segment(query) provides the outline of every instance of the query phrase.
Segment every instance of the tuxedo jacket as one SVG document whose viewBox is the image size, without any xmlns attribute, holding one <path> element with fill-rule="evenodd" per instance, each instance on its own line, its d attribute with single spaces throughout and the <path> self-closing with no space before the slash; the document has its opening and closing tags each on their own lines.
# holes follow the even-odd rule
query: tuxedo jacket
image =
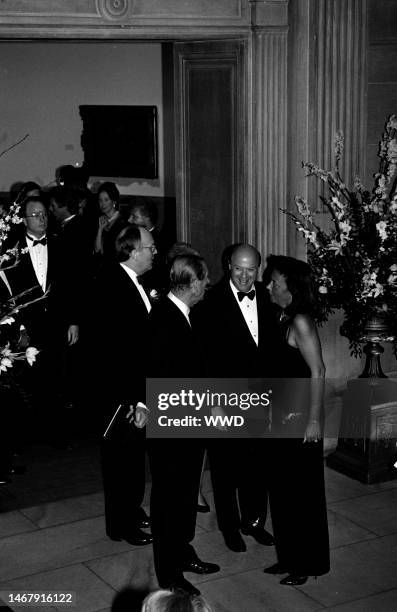
<svg viewBox="0 0 397 612">
<path fill-rule="evenodd" d="M 272 373 L 272 363 L 275 357 L 274 352 L 278 342 L 279 332 L 274 310 L 266 295 L 264 286 L 260 282 L 255 282 L 258 323 L 258 344 L 254 341 L 237 301 L 230 286 L 229 280 L 224 280 L 211 289 L 196 313 L 202 341 L 211 372 L 211 376 L 220 377 L 270 377 Z"/>
<path fill-rule="evenodd" d="M 203 376 L 203 357 L 196 333 L 180 310 L 168 297 L 164 297 L 153 306 L 149 316 L 148 339 L 148 371 L 151 377 L 167 378 L 183 378 Z"/>
<path fill-rule="evenodd" d="M 57 234 L 62 252 L 67 254 L 68 265 L 65 270 L 65 281 L 70 274 L 71 276 L 68 282 L 74 286 L 75 292 L 79 294 L 80 319 L 86 318 L 87 295 L 91 288 L 91 273 L 93 253 L 93 246 L 88 231 L 87 227 L 81 216 L 77 214 L 61 226 Z"/>
<path fill-rule="evenodd" d="M 133 403 L 140 401 L 145 401 L 145 382 L 146 370 L 145 347 L 147 340 L 147 330 L 148 312 L 144 302 L 137 288 L 123 267 L 118 263 L 114 262 L 104 267 L 96 281 L 91 311 L 91 315 L 94 360 L 96 364 L 98 386 L 104 385 L 114 401 L 121 402 L 127 401 Z"/>
<path fill-rule="evenodd" d="M 80 215 L 77 214 L 64 223 L 58 232 L 59 239 L 63 248 L 68 250 L 72 259 L 84 264 L 86 259 L 88 259 L 92 252 L 92 247 L 86 225 Z"/>
<path fill-rule="evenodd" d="M 55 236 L 47 235 L 47 245 L 48 263 L 45 289 L 48 290 L 48 296 L 42 300 L 21 310 L 19 314 L 19 320 L 25 326 L 32 345 L 40 348 L 59 341 L 66 341 L 66 331 L 70 324 L 79 324 L 79 314 L 78 301 L 73 282 L 73 266 L 69 265 L 67 253 L 62 250 L 59 240 Z M 43 296 L 44 292 L 38 282 L 29 252 L 21 255 L 17 266 L 7 271 L 7 277 L 14 297 L 28 289 L 33 289 L 30 293 L 16 302 L 22 304 L 26 302 Z M 21 249 L 26 247 L 26 242 L 24 237 L 18 244 Z"/>
</svg>

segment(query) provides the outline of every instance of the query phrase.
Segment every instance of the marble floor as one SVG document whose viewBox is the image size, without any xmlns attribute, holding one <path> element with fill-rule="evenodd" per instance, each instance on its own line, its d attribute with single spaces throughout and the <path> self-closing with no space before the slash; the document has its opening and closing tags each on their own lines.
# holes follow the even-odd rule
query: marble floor
<svg viewBox="0 0 397 612">
<path fill-rule="evenodd" d="M 0 500 L 5 508 L 0 515 L 0 592 L 4 602 L 4 610 L 21 608 L 8 604 L 4 591 L 46 591 L 75 592 L 76 602 L 72 608 L 75 612 L 114 611 L 133 611 L 132 599 L 135 592 L 152 590 L 157 587 L 153 566 L 151 547 L 134 547 L 122 542 L 112 542 L 104 535 L 104 506 L 98 478 L 95 450 L 71 450 L 63 470 L 53 461 L 53 473 L 37 456 L 26 473 L 15 477 L 14 484 L 2 486 Z M 236 554 L 225 548 L 213 513 L 198 515 L 195 546 L 201 558 L 218 563 L 222 571 L 210 576 L 185 575 L 191 582 L 196 583 L 216 612 L 292 612 L 326 610 L 345 612 L 397 611 L 397 481 L 367 486 L 326 468 L 327 495 L 331 549 L 331 572 L 300 587 L 279 586 L 279 578 L 263 574 L 262 568 L 275 562 L 274 548 L 263 547 L 247 536 L 248 552 Z M 23 479 L 31 485 L 39 479 L 42 494 L 38 503 L 30 503 L 36 498 L 32 491 L 18 508 L 18 496 L 24 488 Z M 209 474 L 205 472 L 205 494 L 212 508 L 213 504 Z M 50 605 L 23 608 L 31 611 L 65 609 L 64 605 Z M 77 453 L 78 462 L 89 465 L 83 478 L 71 459 Z M 148 483 L 145 500 L 146 508 L 151 487 Z M 69 480 L 77 480 L 78 486 L 73 485 Z M 43 492 L 49 490 L 47 501 Z M 61 494 L 63 478 L 65 492 Z"/>
</svg>

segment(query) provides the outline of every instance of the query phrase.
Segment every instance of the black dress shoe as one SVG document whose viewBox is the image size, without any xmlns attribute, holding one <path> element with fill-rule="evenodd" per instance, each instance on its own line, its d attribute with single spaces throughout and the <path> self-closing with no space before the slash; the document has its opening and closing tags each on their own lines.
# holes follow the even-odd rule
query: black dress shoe
<svg viewBox="0 0 397 612">
<path fill-rule="evenodd" d="M 258 524 L 252 524 L 241 528 L 241 532 L 245 535 L 249 535 L 253 537 L 257 542 L 263 545 L 268 546 L 274 545 L 274 539 L 272 535 L 264 529 L 265 528 Z"/>
<path fill-rule="evenodd" d="M 147 514 L 143 508 L 141 508 L 140 511 L 139 517 L 137 522 L 136 525 L 139 529 L 146 529 L 150 528 L 151 524 L 150 518 Z"/>
<path fill-rule="evenodd" d="M 224 540 L 227 547 L 234 552 L 244 552 L 247 550 L 246 545 L 243 539 L 238 531 L 231 531 L 229 532 L 222 532 L 223 534 Z"/>
<path fill-rule="evenodd" d="M 180 579 L 174 583 L 166 587 L 167 588 L 172 591 L 181 591 L 188 594 L 192 596 L 196 596 L 200 595 L 200 591 L 188 581 L 184 578 Z"/>
<path fill-rule="evenodd" d="M 133 531 L 125 534 L 118 534 L 112 533 L 107 536 L 114 541 L 121 541 L 123 540 L 132 545 L 141 546 L 149 544 L 153 542 L 153 535 L 143 532 L 138 528 Z"/>
<path fill-rule="evenodd" d="M 198 502 L 197 507 L 197 512 L 202 513 L 209 513 L 210 511 L 210 507 L 207 503 L 203 504 L 199 504 Z"/>
<path fill-rule="evenodd" d="M 217 564 L 205 562 L 201 560 L 197 557 L 184 565 L 182 572 L 190 572 L 203 575 L 204 574 L 211 574 L 220 571 L 220 567 Z"/>
<path fill-rule="evenodd" d="M 206 513 L 210 512 L 210 507 L 203 495 L 201 495 L 203 503 L 197 503 L 197 512 L 204 513 Z"/>
<path fill-rule="evenodd" d="M 288 573 L 288 570 L 283 567 L 280 563 L 275 563 L 275 564 L 264 569 L 263 572 L 269 574 L 274 575 Z"/>
<path fill-rule="evenodd" d="M 280 579 L 280 584 L 284 585 L 297 586 L 305 584 L 308 578 L 308 576 L 299 576 L 292 574 L 290 574 L 281 580 Z"/>
</svg>

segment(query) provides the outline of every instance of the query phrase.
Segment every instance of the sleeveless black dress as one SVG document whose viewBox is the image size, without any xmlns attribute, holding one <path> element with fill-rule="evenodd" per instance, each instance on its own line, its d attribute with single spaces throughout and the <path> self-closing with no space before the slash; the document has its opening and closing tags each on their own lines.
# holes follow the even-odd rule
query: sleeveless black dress
<svg viewBox="0 0 397 612">
<path fill-rule="evenodd" d="M 309 405 L 309 384 L 302 381 L 301 387 L 298 380 L 282 380 L 283 400 L 278 407 L 276 401 L 274 418 L 279 424 L 279 433 L 285 428 L 285 437 L 271 440 L 269 497 L 276 550 L 279 563 L 291 574 L 302 576 L 317 576 L 327 573 L 330 568 L 328 527 L 324 480 L 323 446 L 322 441 L 302 443 L 307 421 Z M 290 321 L 282 323 L 282 337 L 280 349 L 280 368 L 279 377 L 285 379 L 310 379 L 310 370 L 299 350 L 288 344 L 288 337 Z M 300 422 L 300 431 L 295 425 L 291 427 L 292 422 Z"/>
</svg>

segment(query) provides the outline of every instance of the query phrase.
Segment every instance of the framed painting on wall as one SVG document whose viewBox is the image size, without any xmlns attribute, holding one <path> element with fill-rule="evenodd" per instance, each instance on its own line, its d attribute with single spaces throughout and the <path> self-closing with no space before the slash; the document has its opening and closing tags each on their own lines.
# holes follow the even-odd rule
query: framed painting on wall
<svg viewBox="0 0 397 612">
<path fill-rule="evenodd" d="M 83 124 L 81 143 L 84 153 L 84 166 L 91 176 L 119 177 L 123 178 L 152 179 L 158 178 L 157 142 L 157 106 L 93 105 L 80 105 L 79 109 Z"/>
</svg>

